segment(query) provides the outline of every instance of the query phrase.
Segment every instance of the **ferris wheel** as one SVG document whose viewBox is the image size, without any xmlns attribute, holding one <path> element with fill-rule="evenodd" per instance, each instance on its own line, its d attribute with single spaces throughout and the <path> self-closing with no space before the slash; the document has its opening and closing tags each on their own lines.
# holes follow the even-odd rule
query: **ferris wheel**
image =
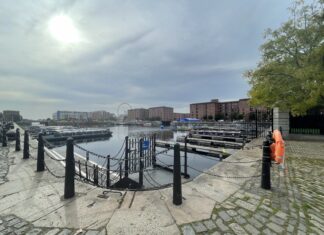
<svg viewBox="0 0 324 235">
<path fill-rule="evenodd" d="M 129 108 L 130 109 L 132 109 L 132 106 L 129 104 L 125 102 L 124 102 L 120 104 L 119 103 L 117 110 L 117 115 L 118 119 L 121 119 L 122 120 L 127 116 Z"/>
</svg>

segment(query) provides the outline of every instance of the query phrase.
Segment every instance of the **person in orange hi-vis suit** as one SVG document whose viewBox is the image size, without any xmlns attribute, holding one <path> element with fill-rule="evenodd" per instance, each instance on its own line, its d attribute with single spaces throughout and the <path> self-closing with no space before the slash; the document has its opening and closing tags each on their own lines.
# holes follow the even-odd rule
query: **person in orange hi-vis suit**
<svg viewBox="0 0 324 235">
<path fill-rule="evenodd" d="M 277 164 L 281 164 L 284 162 L 285 150 L 285 143 L 279 130 L 274 130 L 273 133 L 272 137 L 274 141 L 274 143 L 270 145 L 271 153 L 271 157 Z"/>
</svg>

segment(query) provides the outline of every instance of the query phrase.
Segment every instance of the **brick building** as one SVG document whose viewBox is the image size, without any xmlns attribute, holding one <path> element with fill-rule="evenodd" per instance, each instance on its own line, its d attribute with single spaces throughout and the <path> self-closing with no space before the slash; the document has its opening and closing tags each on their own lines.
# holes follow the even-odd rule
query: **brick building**
<svg viewBox="0 0 324 235">
<path fill-rule="evenodd" d="M 249 104 L 249 99 L 241 99 L 237 101 L 232 101 L 220 102 L 218 99 L 214 99 L 209 102 L 196 103 L 190 104 L 190 113 L 191 117 L 201 119 L 213 119 L 217 118 L 222 119 L 233 119 L 233 117 L 237 118 L 239 117 L 248 118 L 249 113 L 254 110 Z"/>
<path fill-rule="evenodd" d="M 174 113 L 174 120 L 176 120 L 184 118 L 190 118 L 191 114 L 190 116 L 190 113 Z"/>
<path fill-rule="evenodd" d="M 173 109 L 172 107 L 168 107 L 163 106 L 159 107 L 153 107 L 148 109 L 149 113 L 149 119 L 154 120 L 159 120 L 163 122 L 171 122 L 174 118 L 174 114 Z"/>
<path fill-rule="evenodd" d="M 148 109 L 140 108 L 135 108 L 137 109 L 132 109 L 128 110 L 128 120 L 132 121 L 133 120 L 148 120 L 149 118 L 149 111 Z"/>
</svg>

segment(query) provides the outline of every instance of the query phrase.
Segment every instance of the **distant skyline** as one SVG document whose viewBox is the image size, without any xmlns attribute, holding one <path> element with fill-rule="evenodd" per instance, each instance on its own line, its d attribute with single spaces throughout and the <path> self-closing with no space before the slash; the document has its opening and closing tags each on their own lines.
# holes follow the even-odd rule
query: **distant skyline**
<svg viewBox="0 0 324 235">
<path fill-rule="evenodd" d="M 243 77 L 243 72 L 256 66 L 260 58 L 259 46 L 264 42 L 263 36 L 266 28 L 277 28 L 288 19 L 288 8 L 292 2 L 287 0 L 258 0 L 242 1 L 238 0 L 220 1 L 171 1 L 109 1 L 105 0 L 97 1 L 86 0 L 76 1 L 18 1 L 2 1 L 0 8 L 0 110 L 20 110 L 23 117 L 30 118 L 48 118 L 57 110 L 89 111 L 104 110 L 115 113 L 120 103 L 127 102 L 134 108 L 160 106 L 170 106 L 175 108 L 175 112 L 189 112 L 189 103 L 208 101 L 215 98 L 222 100 L 235 100 L 247 97 L 248 83 Z"/>
</svg>

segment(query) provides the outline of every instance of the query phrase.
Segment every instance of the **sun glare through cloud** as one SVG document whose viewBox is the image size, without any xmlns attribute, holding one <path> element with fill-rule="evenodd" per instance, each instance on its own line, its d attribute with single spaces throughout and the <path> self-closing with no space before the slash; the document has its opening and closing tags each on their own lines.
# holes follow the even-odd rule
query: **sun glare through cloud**
<svg viewBox="0 0 324 235">
<path fill-rule="evenodd" d="M 62 14 L 54 16 L 50 19 L 50 20 L 48 24 L 48 29 L 52 37 L 64 44 L 77 43 L 81 41 L 81 37 L 80 34 L 73 21 L 69 16 Z"/>
</svg>

